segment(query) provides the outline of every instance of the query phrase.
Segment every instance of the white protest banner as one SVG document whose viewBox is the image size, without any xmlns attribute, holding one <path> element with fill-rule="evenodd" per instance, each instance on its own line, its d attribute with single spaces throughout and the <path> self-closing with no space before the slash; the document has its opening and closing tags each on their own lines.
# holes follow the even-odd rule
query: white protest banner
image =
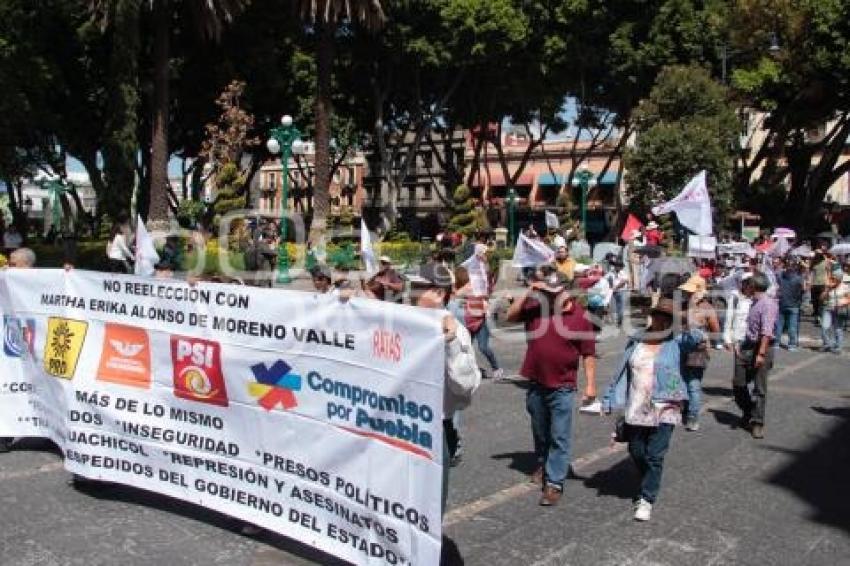
<svg viewBox="0 0 850 566">
<path fill-rule="evenodd" d="M 554 259 L 554 251 L 543 242 L 539 240 L 532 240 L 523 234 L 520 234 L 517 241 L 512 263 L 514 267 L 534 267 L 551 263 Z"/>
<path fill-rule="evenodd" d="M 706 172 L 704 169 L 694 177 L 676 197 L 669 201 L 653 208 L 652 211 L 656 216 L 675 212 L 679 221 L 682 225 L 698 235 L 706 236 L 711 235 L 713 231 L 710 199 L 706 182 Z"/>
<path fill-rule="evenodd" d="M 342 304 L 336 298 L 303 293 L 207 283 L 189 286 L 185 282 L 61 270 L 6 270 L 0 274 L 0 302 L 4 326 L 4 347 L 0 357 L 0 436 L 44 436 L 54 441 L 65 456 L 65 469 L 90 478 L 121 483 L 190 501 L 279 533 L 356 564 L 438 564 L 441 544 L 442 411 L 445 349 L 440 312 L 358 299 Z"/>
<path fill-rule="evenodd" d="M 485 296 L 489 295 L 489 286 L 488 267 L 486 261 L 482 258 L 484 253 L 486 253 L 486 246 L 478 244 L 472 256 L 462 263 L 461 266 L 467 269 L 474 296 Z M 478 255 L 481 250 L 479 246 L 484 249 L 482 255 Z"/>
<path fill-rule="evenodd" d="M 370 275 L 373 275 L 379 271 L 377 257 L 374 251 L 371 241 L 371 236 L 366 225 L 365 221 L 361 218 L 361 230 L 360 237 L 361 257 L 363 258 L 365 271 Z"/>
<path fill-rule="evenodd" d="M 560 225 L 559 219 L 554 213 L 549 211 L 545 211 L 545 221 L 547 228 L 552 229 L 558 229 Z"/>
<path fill-rule="evenodd" d="M 715 237 L 711 236 L 706 236 L 688 235 L 688 256 L 707 259 L 712 259 L 716 257 L 717 242 Z"/>
<path fill-rule="evenodd" d="M 136 247 L 135 275 L 149 276 L 153 274 L 155 265 L 159 262 L 160 258 L 155 248 L 153 240 L 147 230 L 141 216 L 137 216 L 137 227 L 135 243 Z"/>
</svg>

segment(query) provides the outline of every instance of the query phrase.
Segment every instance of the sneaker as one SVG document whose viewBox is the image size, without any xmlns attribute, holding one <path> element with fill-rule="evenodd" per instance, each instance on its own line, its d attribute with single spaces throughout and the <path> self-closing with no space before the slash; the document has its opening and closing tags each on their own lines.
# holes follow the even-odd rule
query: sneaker
<svg viewBox="0 0 850 566">
<path fill-rule="evenodd" d="M 651 517 L 652 504 L 645 500 L 641 498 L 637 503 L 635 507 L 634 520 L 644 522 L 649 521 Z"/>
<path fill-rule="evenodd" d="M 751 434 L 754 439 L 764 439 L 764 434 L 763 425 L 759 424 L 753 424 L 751 430 Z"/>
<path fill-rule="evenodd" d="M 544 487 L 543 494 L 539 502 L 539 506 L 556 506 L 562 495 L 561 490 L 552 485 L 547 485 Z"/>
<path fill-rule="evenodd" d="M 591 414 L 597 415 L 602 413 L 602 409 L 601 401 L 597 399 L 589 399 L 587 403 L 582 405 L 579 410 L 580 413 Z"/>
<path fill-rule="evenodd" d="M 493 370 L 492 374 L 492 378 L 495 380 L 500 380 L 504 378 L 505 374 L 503 369 L 500 368 L 498 369 Z"/>
<path fill-rule="evenodd" d="M 690 419 L 692 420 L 688 420 L 685 426 L 685 429 L 690 432 L 695 432 L 699 431 L 700 427 L 698 420 L 694 419 Z"/>
</svg>

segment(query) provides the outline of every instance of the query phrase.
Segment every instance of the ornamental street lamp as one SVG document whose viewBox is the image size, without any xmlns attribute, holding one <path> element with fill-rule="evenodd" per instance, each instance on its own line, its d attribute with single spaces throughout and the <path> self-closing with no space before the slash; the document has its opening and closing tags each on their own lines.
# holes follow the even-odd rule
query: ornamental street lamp
<svg viewBox="0 0 850 566">
<path fill-rule="evenodd" d="M 508 213 L 509 235 L 509 245 L 514 245 L 516 241 L 516 197 L 517 197 L 515 189 L 511 187 L 508 193 Z"/>
<path fill-rule="evenodd" d="M 281 118 L 281 126 L 272 129 L 266 145 L 269 152 L 273 155 L 280 153 L 283 171 L 280 220 L 280 240 L 278 252 L 278 271 L 277 282 L 281 284 L 287 284 L 291 282 L 289 271 L 289 259 L 286 245 L 287 237 L 287 208 L 289 184 L 289 162 L 292 155 L 303 153 L 303 144 L 300 139 L 301 132 L 293 125 L 292 116 L 286 115 Z"/>
<path fill-rule="evenodd" d="M 574 179 L 573 184 L 577 183 L 581 190 L 581 226 L 585 239 L 587 238 L 587 196 L 589 188 L 596 185 L 596 181 L 593 179 L 594 175 L 586 166 L 581 166 L 577 172 Z"/>
</svg>

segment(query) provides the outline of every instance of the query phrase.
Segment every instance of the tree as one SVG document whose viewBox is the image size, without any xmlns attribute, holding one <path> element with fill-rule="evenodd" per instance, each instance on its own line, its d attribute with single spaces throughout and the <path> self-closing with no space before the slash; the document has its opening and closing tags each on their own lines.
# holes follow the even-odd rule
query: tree
<svg viewBox="0 0 850 566">
<path fill-rule="evenodd" d="M 297 0 L 296 4 L 302 20 L 311 25 L 317 41 L 315 50 L 316 70 L 315 126 L 315 184 L 313 193 L 314 211 L 311 227 L 311 241 L 318 242 L 324 237 L 329 209 L 329 187 L 331 176 L 330 138 L 333 110 L 332 99 L 333 95 L 332 82 L 333 66 L 338 29 L 347 23 L 358 23 L 368 30 L 378 29 L 384 23 L 384 14 L 380 0 Z"/>
<path fill-rule="evenodd" d="M 787 188 L 787 196 L 783 199 L 784 221 L 805 231 L 817 231 L 825 194 L 837 180 L 850 171 L 850 163 L 842 158 L 850 132 L 850 84 L 847 80 L 850 69 L 850 5 L 839 0 L 762 1 L 738 0 L 728 21 L 729 43 L 740 53 L 737 66 L 732 75 L 732 84 L 743 105 L 761 115 L 750 131 L 759 133 L 741 146 L 735 178 L 736 190 L 746 200 L 753 190 L 779 196 Z"/>
<path fill-rule="evenodd" d="M 452 216 L 449 221 L 448 227 L 448 231 L 462 234 L 466 236 L 471 236 L 484 229 L 484 221 L 481 209 L 476 209 L 469 188 L 464 185 L 460 185 L 455 190 L 453 196 Z"/>
<path fill-rule="evenodd" d="M 150 122 L 150 166 L 148 196 L 150 204 L 149 217 L 155 224 L 167 222 L 169 210 L 169 197 L 168 164 L 170 156 L 168 132 L 170 107 L 170 46 L 176 7 L 185 9 L 189 14 L 179 13 L 186 18 L 191 18 L 204 39 L 216 39 L 220 37 L 224 23 L 230 22 L 237 13 L 243 9 L 248 0 L 149 0 L 145 3 L 150 7 L 152 35 L 151 53 L 153 62 Z M 119 22 L 114 16 L 113 8 L 126 2 L 137 4 L 140 0 L 88 0 L 90 8 L 101 20 L 104 29 L 116 26 Z"/>
<path fill-rule="evenodd" d="M 242 156 L 248 150 L 261 144 L 257 137 L 248 137 L 254 126 L 254 117 L 241 107 L 241 98 L 245 88 L 245 83 L 233 80 L 215 102 L 221 111 L 218 122 L 206 125 L 207 137 L 203 144 L 200 156 L 211 170 L 208 180 L 215 187 L 215 199 L 213 203 L 213 223 L 217 225 L 223 216 L 232 211 L 244 208 L 246 203 L 245 192 L 247 177 L 250 165 L 244 167 Z"/>
<path fill-rule="evenodd" d="M 637 145 L 626 153 L 626 177 L 631 209 L 644 213 L 653 205 L 671 198 L 679 192 L 689 179 L 702 169 L 707 170 L 709 191 L 718 219 L 724 219 L 731 206 L 731 174 L 734 142 L 737 138 L 738 126 L 737 118 L 729 102 L 727 89 L 712 79 L 708 71 L 700 66 L 673 66 L 663 69 L 648 99 L 642 101 L 636 113 Z"/>
</svg>

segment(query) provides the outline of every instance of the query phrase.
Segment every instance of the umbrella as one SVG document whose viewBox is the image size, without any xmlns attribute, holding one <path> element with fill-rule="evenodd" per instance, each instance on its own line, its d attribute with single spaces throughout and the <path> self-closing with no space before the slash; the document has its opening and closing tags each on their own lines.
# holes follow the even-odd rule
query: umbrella
<svg viewBox="0 0 850 566">
<path fill-rule="evenodd" d="M 790 255 L 798 257 L 810 257 L 814 254 L 809 246 L 805 244 L 791 250 Z"/>
<path fill-rule="evenodd" d="M 841 243 L 835 245 L 829 249 L 829 253 L 836 255 L 846 255 L 850 254 L 850 243 Z"/>
<path fill-rule="evenodd" d="M 775 229 L 772 236 L 774 238 L 782 238 L 795 239 L 796 235 L 795 231 L 789 228 L 781 227 Z"/>
</svg>

